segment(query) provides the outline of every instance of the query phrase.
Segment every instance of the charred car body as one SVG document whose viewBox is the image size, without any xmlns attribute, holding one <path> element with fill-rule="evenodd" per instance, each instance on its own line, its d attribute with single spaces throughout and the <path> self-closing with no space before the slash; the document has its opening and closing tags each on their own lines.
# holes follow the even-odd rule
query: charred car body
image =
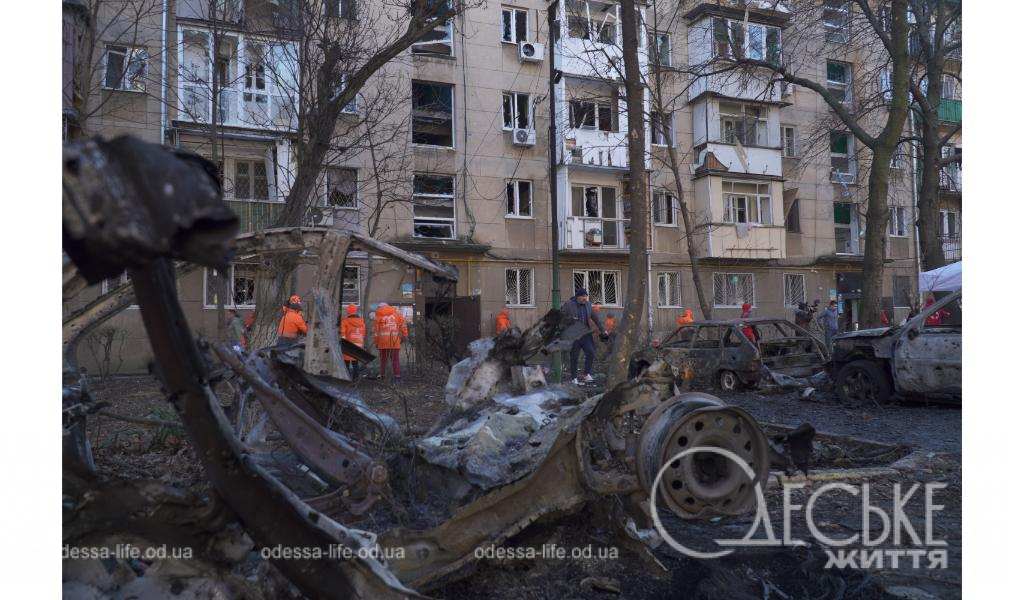
<svg viewBox="0 0 1024 600">
<path fill-rule="evenodd" d="M 638 374 L 660 357 L 677 369 L 680 377 L 685 380 L 697 379 L 715 381 L 723 391 L 731 391 L 757 383 L 766 369 L 794 377 L 808 377 L 823 369 L 827 362 L 827 354 L 823 345 L 806 330 L 784 319 L 760 318 L 754 319 L 700 321 L 681 326 L 652 347 L 635 353 L 631 361 L 631 374 Z"/>
<path fill-rule="evenodd" d="M 831 370 L 839 394 L 845 401 L 857 403 L 866 402 L 883 403 L 894 394 L 958 400 L 961 396 L 961 365 L 962 355 L 961 332 L 961 292 L 957 291 L 924 308 L 901 326 L 861 330 L 838 335 L 833 340 Z"/>
</svg>

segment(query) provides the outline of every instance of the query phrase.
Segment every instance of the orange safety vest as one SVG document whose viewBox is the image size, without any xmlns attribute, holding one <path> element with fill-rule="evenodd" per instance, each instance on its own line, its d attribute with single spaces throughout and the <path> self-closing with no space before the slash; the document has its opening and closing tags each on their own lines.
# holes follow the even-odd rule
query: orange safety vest
<svg viewBox="0 0 1024 600">
<path fill-rule="evenodd" d="M 616 327 L 616 321 L 613 315 L 609 315 L 605 317 L 604 326 L 605 332 L 609 334 L 613 333 Z"/>
<path fill-rule="evenodd" d="M 373 327 L 375 342 L 378 349 L 399 349 L 401 345 L 401 340 L 408 337 L 408 331 L 404 319 L 394 307 L 386 306 L 377 309 Z"/>
<path fill-rule="evenodd" d="M 511 325 L 510 320 L 506 311 L 502 311 L 497 315 L 495 329 L 496 327 L 496 334 L 499 334 L 509 329 Z"/>
<path fill-rule="evenodd" d="M 286 307 L 278 328 L 278 336 L 283 338 L 294 339 L 302 335 L 306 335 L 308 330 L 307 326 L 300 311 Z"/>
<path fill-rule="evenodd" d="M 362 348 L 365 343 L 366 327 L 364 319 L 356 315 L 350 315 L 341 321 L 340 331 L 342 338 Z M 342 357 L 346 361 L 354 361 L 355 358 L 346 354 Z"/>
</svg>

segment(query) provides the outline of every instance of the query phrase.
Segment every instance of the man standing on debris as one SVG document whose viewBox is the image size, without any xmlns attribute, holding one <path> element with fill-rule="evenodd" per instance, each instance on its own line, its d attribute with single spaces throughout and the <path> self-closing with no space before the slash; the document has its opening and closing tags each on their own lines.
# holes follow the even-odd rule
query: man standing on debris
<svg viewBox="0 0 1024 600">
<path fill-rule="evenodd" d="M 511 326 L 509 315 L 507 309 L 502 309 L 496 317 L 495 326 L 495 331 L 496 335 L 499 335 L 510 328 Z"/>
<path fill-rule="evenodd" d="M 837 334 L 839 329 L 838 320 L 838 306 L 836 300 L 830 300 L 829 304 L 825 311 L 818 317 L 818 321 L 822 328 L 825 334 L 825 339 L 826 346 L 831 352 L 831 342 L 833 337 Z"/>
<path fill-rule="evenodd" d="M 588 332 L 575 341 L 570 351 L 569 371 L 572 376 L 572 382 L 578 385 L 582 384 L 576 376 L 576 368 L 580 350 L 584 352 L 585 360 L 583 383 L 594 382 L 591 372 L 595 354 L 594 341 L 589 328 L 590 321 L 595 324 L 603 340 L 609 337 L 594 313 L 587 290 L 578 287 L 574 297 L 565 302 L 561 308 L 562 313 L 580 322 L 587 328 Z"/>
<path fill-rule="evenodd" d="M 299 337 L 307 334 L 308 329 L 301 312 L 302 309 L 301 298 L 298 294 L 294 294 L 289 297 L 288 303 L 283 306 L 282 310 L 283 314 L 278 329 L 278 338 L 277 342 L 279 345 L 284 343 L 295 342 Z"/>
<path fill-rule="evenodd" d="M 364 319 L 358 313 L 356 305 L 350 304 L 346 308 L 346 312 L 347 316 L 342 321 L 340 327 L 340 331 L 342 338 L 362 348 L 364 347 L 366 332 L 366 327 Z M 343 359 L 348 370 L 354 381 L 357 377 L 359 364 L 354 357 L 344 354 Z"/>
<path fill-rule="evenodd" d="M 390 361 L 392 366 L 393 376 L 396 381 L 401 381 L 399 354 L 402 340 L 408 338 L 408 330 L 403 317 L 394 307 L 382 302 L 378 307 L 375 316 L 373 328 L 376 347 L 380 350 L 380 373 L 381 379 L 385 379 L 386 365 Z"/>
</svg>

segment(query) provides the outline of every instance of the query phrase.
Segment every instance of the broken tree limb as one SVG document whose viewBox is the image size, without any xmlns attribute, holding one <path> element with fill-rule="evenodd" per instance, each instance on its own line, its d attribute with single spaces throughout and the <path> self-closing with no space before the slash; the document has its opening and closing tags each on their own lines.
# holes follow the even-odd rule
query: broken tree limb
<svg viewBox="0 0 1024 600">
<path fill-rule="evenodd" d="M 319 264 L 312 292 L 313 303 L 310 315 L 309 332 L 306 338 L 303 369 L 311 375 L 327 376 L 344 381 L 351 381 L 340 347 L 337 320 L 339 311 L 341 282 L 345 260 L 350 246 L 351 238 L 338 230 L 331 230 L 325 233 L 319 249 Z"/>
</svg>

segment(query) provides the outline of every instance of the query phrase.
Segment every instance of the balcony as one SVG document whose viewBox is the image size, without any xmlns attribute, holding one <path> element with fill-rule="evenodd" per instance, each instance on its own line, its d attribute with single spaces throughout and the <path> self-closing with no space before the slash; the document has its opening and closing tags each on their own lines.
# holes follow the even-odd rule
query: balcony
<svg viewBox="0 0 1024 600">
<path fill-rule="evenodd" d="M 938 114 L 940 121 L 948 123 L 960 123 L 962 116 L 962 100 L 944 98 L 940 100 Z"/>
<path fill-rule="evenodd" d="M 628 241 L 629 219 L 594 218 L 570 216 L 566 218 L 563 229 L 560 233 L 567 249 L 580 250 L 625 250 L 629 248 Z"/>
<path fill-rule="evenodd" d="M 949 262 L 954 262 L 962 260 L 961 247 L 962 249 L 961 239 L 959 235 L 941 235 L 943 252 L 945 260 Z"/>
<path fill-rule="evenodd" d="M 270 227 L 282 213 L 285 206 L 285 202 L 258 200 L 228 200 L 227 204 L 239 216 L 240 224 L 240 233 L 249 233 Z"/>
</svg>

